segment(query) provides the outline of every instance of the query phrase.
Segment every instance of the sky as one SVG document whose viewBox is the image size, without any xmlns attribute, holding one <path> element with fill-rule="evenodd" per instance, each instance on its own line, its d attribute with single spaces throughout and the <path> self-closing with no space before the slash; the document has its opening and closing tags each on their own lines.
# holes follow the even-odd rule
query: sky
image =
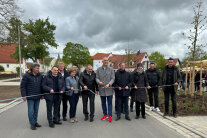
<svg viewBox="0 0 207 138">
<path fill-rule="evenodd" d="M 182 59 L 188 50 L 184 44 L 190 44 L 190 43 L 186 36 L 182 36 L 183 31 L 186 35 L 192 27 L 191 23 L 194 15 L 193 10 L 193 6 L 199 1 L 195 0 L 19 0 L 18 4 L 23 11 L 24 11 L 20 18 L 24 21 L 28 21 L 30 19 L 35 20 L 40 18 L 43 19 L 50 18 L 50 22 L 56 25 L 55 35 L 56 41 L 59 46 L 57 49 L 53 48 L 49 49 L 51 56 L 56 57 L 59 52 L 62 57 L 63 50 L 67 42 L 79 43 L 88 47 L 91 55 L 102 52 L 107 53 L 111 52 L 115 54 L 124 54 L 126 49 L 129 47 L 133 52 L 137 52 L 139 50 L 142 52 L 147 52 L 149 55 L 156 50 L 165 55 L 166 58 L 171 57 Z M 207 38 L 207 29 L 199 38 L 201 43 L 206 43 L 205 39 Z M 203 14 L 207 16 L 207 2 L 203 2 Z M 207 51 L 207 48 L 203 49 Z"/>
</svg>

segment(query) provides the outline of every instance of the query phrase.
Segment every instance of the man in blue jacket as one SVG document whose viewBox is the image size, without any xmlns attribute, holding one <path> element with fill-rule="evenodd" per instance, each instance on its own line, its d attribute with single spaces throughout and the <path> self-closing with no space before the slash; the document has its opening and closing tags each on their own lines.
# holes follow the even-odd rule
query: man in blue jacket
<svg viewBox="0 0 207 138">
<path fill-rule="evenodd" d="M 41 96 L 28 97 L 28 98 L 24 96 L 38 95 L 42 93 L 41 90 L 42 76 L 39 72 L 40 65 L 36 63 L 34 63 L 33 65 L 32 63 L 30 70 L 24 75 L 22 80 L 21 83 L 20 90 L 21 88 L 21 94 L 23 98 L 24 101 L 27 101 L 28 109 L 28 115 L 29 121 L 31 125 L 31 129 L 34 130 L 36 130 L 36 127 L 42 127 L 37 122 L 39 106 L 40 101 L 41 97 Z"/>
<path fill-rule="evenodd" d="M 123 102 L 125 114 L 125 119 L 130 121 L 131 120 L 129 116 L 128 104 L 128 100 L 130 93 L 130 88 L 132 84 L 131 81 L 131 76 L 129 72 L 125 71 L 125 63 L 121 63 L 120 65 L 120 69 L 115 73 L 115 80 L 114 85 L 116 88 L 117 95 L 118 101 L 118 108 L 117 117 L 116 121 L 120 120 L 121 116 L 121 112 L 122 104 Z"/>
<path fill-rule="evenodd" d="M 47 117 L 49 124 L 50 127 L 53 128 L 54 128 L 54 124 L 59 124 L 57 125 L 63 124 L 59 121 L 58 112 L 59 114 L 59 109 L 61 101 L 61 95 L 65 89 L 64 79 L 60 73 L 58 73 L 58 68 L 57 66 L 53 66 L 51 70 L 51 71 L 48 72 L 48 75 L 47 75 L 43 78 L 42 85 L 43 90 L 45 94 L 44 99 L 45 97 L 47 109 Z M 54 106 L 53 115 L 52 117 L 52 109 Z M 49 93 L 51 94 L 48 94 Z"/>
</svg>

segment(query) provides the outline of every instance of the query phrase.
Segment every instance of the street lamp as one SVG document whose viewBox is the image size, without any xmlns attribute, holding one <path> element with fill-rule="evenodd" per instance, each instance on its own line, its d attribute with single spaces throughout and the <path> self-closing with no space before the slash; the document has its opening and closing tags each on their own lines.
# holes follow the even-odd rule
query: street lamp
<svg viewBox="0 0 207 138">
<path fill-rule="evenodd" d="M 20 29 L 18 24 L 18 40 L 19 54 L 19 71 L 20 75 L 19 73 L 20 77 L 20 83 L 22 79 L 22 75 L 21 64 L 21 54 L 20 41 Z"/>
</svg>

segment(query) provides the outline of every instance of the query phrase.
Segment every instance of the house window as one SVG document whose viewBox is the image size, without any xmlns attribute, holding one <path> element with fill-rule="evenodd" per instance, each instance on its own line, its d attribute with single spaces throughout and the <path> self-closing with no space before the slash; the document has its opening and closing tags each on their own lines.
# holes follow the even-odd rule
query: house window
<svg viewBox="0 0 207 138">
<path fill-rule="evenodd" d="M 135 63 L 133 61 L 130 61 L 130 66 L 131 66 Z"/>
<path fill-rule="evenodd" d="M 7 68 L 9 68 L 9 64 L 7 64 Z"/>
</svg>

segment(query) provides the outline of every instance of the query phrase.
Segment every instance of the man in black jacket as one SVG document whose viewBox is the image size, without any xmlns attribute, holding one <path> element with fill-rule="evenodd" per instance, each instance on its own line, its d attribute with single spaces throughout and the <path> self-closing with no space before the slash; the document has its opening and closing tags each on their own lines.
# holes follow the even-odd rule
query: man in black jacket
<svg viewBox="0 0 207 138">
<path fill-rule="evenodd" d="M 63 108 L 62 113 L 63 121 L 67 121 L 66 114 L 67 116 L 67 110 L 68 106 L 67 105 L 68 99 L 65 92 L 64 94 L 63 92 L 62 99 L 62 106 Z M 65 69 L 64 64 L 65 63 L 62 62 L 58 63 L 58 66 L 59 72 L 62 76 L 64 78 L 64 82 L 65 80 L 69 75 L 69 72 Z M 60 108 L 59 110 L 59 114 L 58 115 L 60 121 Z"/>
<path fill-rule="evenodd" d="M 155 64 L 153 62 L 152 64 L 151 62 L 150 67 L 146 72 L 149 84 L 151 87 L 151 89 L 148 89 L 149 99 L 150 105 L 150 109 L 148 110 L 152 111 L 154 109 L 154 105 L 155 105 L 155 108 L 157 112 L 160 112 L 159 107 L 158 91 L 158 87 L 160 84 L 160 74 L 159 70 L 155 68 Z M 153 96 L 154 98 L 154 104 L 153 102 Z"/>
<path fill-rule="evenodd" d="M 93 91 L 93 92 L 98 91 L 98 86 L 95 79 L 96 77 L 96 75 L 94 71 L 93 72 L 93 67 L 90 65 L 88 65 L 85 71 L 80 74 L 80 77 L 79 82 L 81 86 L 82 86 L 84 91 L 82 93 L 83 109 L 83 114 L 85 115 L 85 119 L 83 120 L 87 121 L 88 119 L 88 113 L 89 115 L 87 106 L 88 104 L 88 98 L 90 101 L 90 122 L 92 122 L 94 117 L 95 105 L 94 100 L 95 102 L 95 94 L 88 90 L 89 89 Z"/>
<path fill-rule="evenodd" d="M 22 97 L 24 97 L 23 100 L 25 101 L 27 100 L 28 109 L 28 113 L 29 121 L 31 125 L 31 129 L 34 130 L 36 130 L 36 127 L 42 127 L 37 122 L 39 106 L 40 101 L 41 97 L 42 96 L 38 96 L 26 98 L 25 96 L 37 95 L 42 93 L 41 88 L 42 79 L 42 75 L 39 73 L 39 69 L 40 65 L 36 63 L 35 63 L 31 65 L 31 69 L 23 76 L 23 78 L 21 82 L 21 87 L 20 85 L 21 93 Z"/>
<path fill-rule="evenodd" d="M 125 63 L 121 63 L 120 65 L 120 69 L 115 73 L 115 80 L 114 85 L 116 88 L 117 95 L 118 101 L 118 108 L 117 117 L 116 121 L 120 120 L 121 116 L 121 113 L 122 103 L 124 104 L 125 118 L 125 119 L 130 121 L 131 120 L 129 116 L 128 104 L 128 100 L 130 93 L 130 88 L 132 83 L 131 82 L 131 76 L 129 72 L 125 71 Z"/>
<path fill-rule="evenodd" d="M 50 94 L 46 94 L 44 97 L 46 101 L 47 111 L 47 117 L 49 124 L 50 127 L 53 128 L 54 128 L 54 124 L 62 124 L 59 120 L 58 116 L 58 112 L 60 104 L 61 99 L 61 95 L 65 89 L 65 86 L 64 79 L 60 73 L 58 73 L 58 67 L 54 66 L 55 67 L 52 67 L 51 71 L 49 71 L 48 75 L 47 75 L 43 78 L 42 85 L 45 94 L 46 93 L 52 93 Z M 52 118 L 52 108 L 54 105 L 53 116 Z"/>
<path fill-rule="evenodd" d="M 162 76 L 162 81 L 161 79 L 162 85 L 167 85 L 161 89 L 165 90 L 164 91 L 165 103 L 165 111 L 163 115 L 163 116 L 167 116 L 169 112 L 169 97 L 171 96 L 172 105 L 173 111 L 173 115 L 176 119 L 177 116 L 176 111 L 177 111 L 176 98 L 176 92 L 178 88 L 178 84 L 179 84 L 181 78 L 179 69 L 174 65 L 174 60 L 171 58 L 169 58 L 168 61 L 168 65 L 163 69 Z"/>
</svg>

